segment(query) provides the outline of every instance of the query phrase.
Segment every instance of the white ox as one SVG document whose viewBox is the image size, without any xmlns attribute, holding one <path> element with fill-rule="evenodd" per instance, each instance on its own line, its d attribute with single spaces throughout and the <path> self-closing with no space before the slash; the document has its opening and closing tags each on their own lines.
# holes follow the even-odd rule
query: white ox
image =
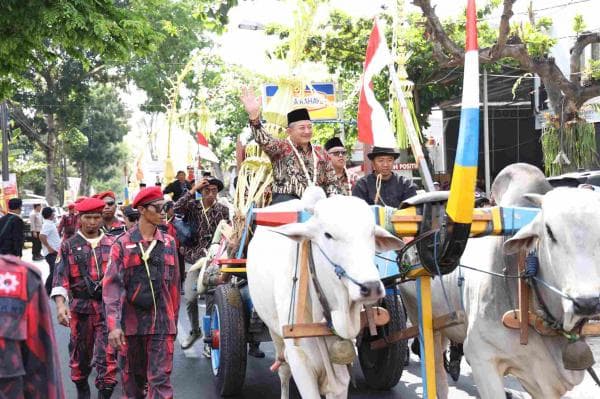
<svg viewBox="0 0 600 399">
<path fill-rule="evenodd" d="M 342 339 L 354 339 L 360 331 L 360 312 L 363 304 L 372 303 L 384 295 L 384 289 L 373 261 L 376 248 L 380 250 L 401 249 L 403 242 L 375 225 L 373 212 L 364 201 L 353 197 L 335 196 L 325 199 L 322 190 L 311 189 L 301 200 L 295 200 L 265 208 L 265 210 L 287 210 L 314 209 L 312 217 L 307 222 L 284 225 L 278 228 L 257 227 L 249 245 L 247 260 L 247 275 L 252 302 L 258 314 L 268 327 L 276 349 L 277 359 L 285 359 L 278 371 L 281 382 L 281 397 L 287 399 L 289 395 L 289 380 L 292 375 L 303 398 L 317 399 L 324 395 L 328 398 L 347 398 L 350 376 L 347 366 L 331 363 L 328 352 L 339 337 L 302 338 L 296 346 L 293 339 L 282 339 L 282 326 L 289 324 L 289 312 L 296 304 L 291 304 L 293 281 L 298 242 L 309 239 L 312 243 L 316 274 L 331 309 L 333 328 Z M 314 285 L 309 282 L 309 293 L 313 322 L 323 322 L 323 311 L 316 295 Z M 319 246 L 332 262 L 342 266 L 350 277 L 363 285 L 362 289 L 347 278 L 338 278 L 331 263 L 321 252 Z"/>
<path fill-rule="evenodd" d="M 489 237 L 470 239 L 461 261 L 464 265 L 498 273 L 518 274 L 515 251 L 537 247 L 540 264 L 538 276 L 576 300 L 567 300 L 541 286 L 541 293 L 553 316 L 562 322 L 565 330 L 569 330 L 583 317 L 600 315 L 600 194 L 588 190 L 562 188 L 551 190 L 541 171 L 528 164 L 515 164 L 503 169 L 494 182 L 492 193 L 498 204 L 504 206 L 541 206 L 541 211 L 534 221 L 519 231 L 514 237 L 507 241 L 502 237 Z M 507 280 L 463 268 L 464 289 L 458 287 L 458 270 L 443 278 L 453 309 L 460 309 L 463 302 L 469 324 L 443 329 L 443 335 L 455 342 L 464 342 L 464 352 L 482 399 L 505 399 L 503 376 L 510 374 L 516 377 L 533 398 L 546 399 L 559 398 L 583 380 L 584 372 L 567 370 L 563 367 L 562 351 L 568 341 L 563 337 L 542 337 L 530 328 L 528 345 L 520 345 L 519 331 L 506 328 L 501 321 L 503 314 L 517 305 L 517 280 Z M 438 398 L 446 398 L 448 394 L 447 378 L 442 365 L 443 340 L 440 333 L 436 333 L 436 367 Z M 401 289 L 411 320 L 417 321 L 415 283 L 402 285 Z M 443 296 L 440 281 L 437 277 L 432 286 L 435 318 L 449 312 Z M 534 300 L 532 312 L 540 309 L 539 304 Z M 537 193 L 537 196 L 523 196 L 528 193 Z"/>
</svg>

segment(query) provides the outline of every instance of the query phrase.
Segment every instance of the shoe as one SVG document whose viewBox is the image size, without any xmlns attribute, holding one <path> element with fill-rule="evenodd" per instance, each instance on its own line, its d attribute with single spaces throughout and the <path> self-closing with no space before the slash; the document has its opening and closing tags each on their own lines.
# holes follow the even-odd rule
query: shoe
<svg viewBox="0 0 600 399">
<path fill-rule="evenodd" d="M 204 344 L 203 351 L 203 356 L 210 359 L 211 357 L 211 345 L 207 343 L 208 344 Z"/>
<path fill-rule="evenodd" d="M 256 342 L 250 342 L 249 345 L 248 355 L 249 355 L 256 358 L 263 358 L 265 357 L 265 353 L 259 348 L 260 343 Z"/>
<path fill-rule="evenodd" d="M 75 383 L 77 391 L 77 399 L 90 399 L 91 394 L 89 385 L 87 381 L 82 381 Z"/>
<path fill-rule="evenodd" d="M 195 342 L 198 339 L 202 337 L 202 333 L 201 330 L 192 330 L 189 335 L 185 338 L 181 344 L 182 349 L 187 349 L 191 347 Z"/>
</svg>

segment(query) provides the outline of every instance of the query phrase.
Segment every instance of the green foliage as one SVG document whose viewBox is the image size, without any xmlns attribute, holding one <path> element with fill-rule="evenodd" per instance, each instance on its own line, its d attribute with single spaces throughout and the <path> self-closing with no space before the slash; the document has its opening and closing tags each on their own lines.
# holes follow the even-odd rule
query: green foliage
<svg viewBox="0 0 600 399">
<path fill-rule="evenodd" d="M 80 172 L 84 172 L 82 178 L 82 190 L 88 188 L 90 184 L 94 184 L 96 188 L 104 182 L 112 179 L 116 176 L 122 176 L 123 167 L 127 159 L 127 153 L 125 148 L 122 144 L 122 140 L 128 130 L 127 123 L 128 116 L 123 105 L 120 101 L 116 89 L 110 85 L 95 85 L 90 92 L 90 100 L 84 110 L 82 120 L 77 129 L 71 129 L 76 132 L 80 144 L 85 142 L 85 145 L 70 146 L 66 149 L 72 149 L 76 151 L 68 151 L 69 158 L 77 167 Z"/>
<path fill-rule="evenodd" d="M 59 140 L 63 145 L 64 150 L 73 157 L 82 156 L 87 148 L 89 142 L 88 137 L 83 134 L 80 130 L 74 127 L 65 131 L 60 133 L 58 137 Z"/>
<path fill-rule="evenodd" d="M 17 88 L 27 86 L 33 82 L 22 74 L 29 70 L 43 70 L 46 64 L 60 58 L 62 52 L 82 62 L 85 68 L 90 67 L 90 53 L 101 54 L 103 59 L 112 60 L 126 60 L 132 53 L 144 54 L 154 49 L 154 43 L 161 37 L 152 28 L 145 17 L 146 12 L 153 9 L 159 0 L 134 0 L 125 2 L 109 0 L 84 1 L 80 0 L 57 0 L 53 1 L 33 0 L 28 1 L 14 0 L 4 0 L 0 9 L 0 92 L 0 98 L 7 98 Z"/>
<path fill-rule="evenodd" d="M 528 52 L 533 58 L 539 58 L 547 56 L 552 48 L 556 45 L 557 41 L 558 40 L 549 36 L 549 30 L 551 27 L 551 21 L 549 24 L 546 20 L 545 23 L 540 25 L 538 22 L 535 26 L 529 23 L 519 24 L 513 24 L 511 33 L 520 37 L 522 41 L 526 44 Z"/>
<path fill-rule="evenodd" d="M 589 60 L 586 68 L 585 73 L 589 78 L 596 81 L 600 80 L 600 60 Z"/>
<path fill-rule="evenodd" d="M 128 77 L 141 89 L 145 92 L 148 98 L 141 108 L 146 112 L 163 112 L 168 101 L 166 93 L 170 85 L 169 79 L 173 78 L 184 66 L 194 50 L 200 49 L 212 46 L 212 41 L 208 39 L 206 33 L 212 30 L 221 31 L 226 18 L 218 13 L 219 18 L 210 17 L 208 13 L 212 15 L 224 5 L 237 3 L 222 1 L 216 2 L 210 1 L 180 0 L 178 1 L 161 1 L 155 9 L 149 11 L 146 16 L 153 29 L 161 34 L 162 39 L 158 44 L 155 52 L 134 58 L 124 71 Z M 190 77 L 186 82 L 187 88 L 192 88 L 193 84 Z"/>
<path fill-rule="evenodd" d="M 594 125 L 578 119 L 574 121 L 565 123 L 564 129 L 560 129 L 558 119 L 549 116 L 543 130 L 541 140 L 544 157 L 544 166 L 546 174 L 550 176 L 580 169 L 592 169 L 598 167 L 598 155 L 596 152 L 596 141 Z M 570 164 L 566 164 L 560 160 L 559 155 L 562 151 L 570 161 Z"/>
<path fill-rule="evenodd" d="M 577 14 L 574 18 L 573 23 L 573 31 L 577 34 L 579 34 L 583 32 L 586 28 L 586 24 L 584 19 L 582 15 L 581 14 Z"/>
</svg>

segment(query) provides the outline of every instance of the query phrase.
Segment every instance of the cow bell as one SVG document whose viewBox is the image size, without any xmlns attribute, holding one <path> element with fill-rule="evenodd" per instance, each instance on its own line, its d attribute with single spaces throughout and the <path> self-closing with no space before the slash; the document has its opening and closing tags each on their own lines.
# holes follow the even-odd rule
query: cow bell
<svg viewBox="0 0 600 399">
<path fill-rule="evenodd" d="M 570 341 L 562 348 L 562 359 L 564 368 L 568 370 L 585 370 L 591 367 L 595 362 L 593 354 L 588 344 L 580 339 L 575 341 Z"/>
<path fill-rule="evenodd" d="M 331 362 L 336 364 L 345 365 L 351 364 L 355 360 L 356 354 L 354 343 L 350 340 L 339 338 L 341 339 L 336 340 L 333 344 L 329 349 L 329 357 Z"/>
</svg>

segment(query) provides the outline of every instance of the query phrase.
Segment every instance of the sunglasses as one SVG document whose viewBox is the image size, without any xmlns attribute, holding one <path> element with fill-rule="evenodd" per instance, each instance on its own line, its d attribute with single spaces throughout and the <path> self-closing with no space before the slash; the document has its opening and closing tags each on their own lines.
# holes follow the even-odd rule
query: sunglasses
<svg viewBox="0 0 600 399">
<path fill-rule="evenodd" d="M 332 151 L 334 152 L 329 152 L 329 153 L 331 156 L 340 157 L 346 156 L 346 151 Z"/>
<path fill-rule="evenodd" d="M 105 205 L 111 206 L 115 205 L 115 201 L 105 201 Z"/>
<path fill-rule="evenodd" d="M 150 203 L 145 205 L 144 207 L 147 208 L 150 206 L 152 206 L 155 210 L 157 212 L 166 212 L 168 207 L 166 203 L 160 202 L 156 202 L 158 203 Z"/>
</svg>

